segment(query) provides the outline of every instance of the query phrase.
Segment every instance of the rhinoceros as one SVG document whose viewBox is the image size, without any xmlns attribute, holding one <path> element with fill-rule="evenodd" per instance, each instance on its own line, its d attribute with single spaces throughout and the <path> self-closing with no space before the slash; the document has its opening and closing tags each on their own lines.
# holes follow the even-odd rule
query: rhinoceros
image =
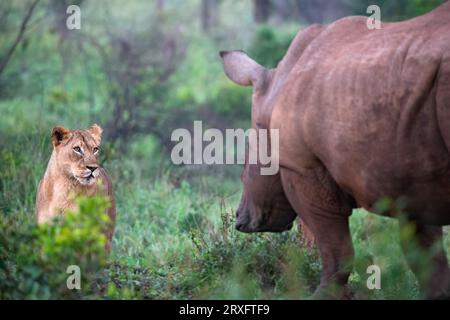
<svg viewBox="0 0 450 320">
<path fill-rule="evenodd" d="M 427 14 L 410 20 L 393 23 L 382 23 L 380 29 L 368 29 L 367 17 L 347 17 L 328 25 L 313 25 L 298 33 L 284 56 L 275 69 L 267 69 L 253 60 L 243 51 L 220 51 L 226 76 L 239 85 L 253 87 L 252 104 L 252 127 L 256 129 L 278 129 L 280 170 L 276 176 L 261 176 L 258 164 L 245 164 L 242 176 L 244 189 L 236 220 L 236 228 L 242 232 L 282 231 L 290 229 L 297 215 L 313 233 L 320 254 L 322 265 L 320 284 L 315 293 L 316 298 L 351 298 L 347 283 L 352 267 L 354 253 L 349 227 L 349 218 L 354 208 L 363 208 L 373 212 L 380 199 L 392 199 L 397 205 L 378 213 L 392 217 L 407 216 L 403 221 L 414 225 L 414 234 L 420 246 L 430 252 L 434 248 L 430 263 L 431 276 L 417 278 L 427 298 L 449 297 L 450 272 L 442 242 L 442 227 L 450 222 L 450 1 Z M 408 250 L 410 242 L 404 241 L 403 250 Z M 413 271 L 418 275 L 417 267 L 410 262 Z"/>
</svg>

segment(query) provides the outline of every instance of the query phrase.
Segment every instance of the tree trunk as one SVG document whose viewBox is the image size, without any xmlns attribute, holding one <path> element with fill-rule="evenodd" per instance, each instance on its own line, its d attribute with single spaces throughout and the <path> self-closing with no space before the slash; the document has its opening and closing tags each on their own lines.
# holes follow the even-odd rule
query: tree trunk
<svg viewBox="0 0 450 320">
<path fill-rule="evenodd" d="M 156 3 L 156 15 L 158 19 L 161 19 L 164 13 L 165 4 L 165 0 L 157 0 Z"/>
<path fill-rule="evenodd" d="M 253 0 L 253 11 L 254 21 L 257 23 L 265 23 L 268 21 L 270 14 L 271 5 L 270 0 Z"/>
<path fill-rule="evenodd" d="M 202 0 L 201 5 L 201 23 L 202 29 L 205 33 L 206 32 L 210 31 L 211 27 L 217 25 L 218 21 L 218 12 L 217 14 L 218 8 L 218 0 Z"/>
<path fill-rule="evenodd" d="M 311 24 L 316 23 L 324 23 L 335 20 L 340 17 L 344 16 L 345 12 L 344 8 L 344 4 L 342 0 L 296 0 L 299 16 L 303 18 L 306 22 Z"/>
</svg>

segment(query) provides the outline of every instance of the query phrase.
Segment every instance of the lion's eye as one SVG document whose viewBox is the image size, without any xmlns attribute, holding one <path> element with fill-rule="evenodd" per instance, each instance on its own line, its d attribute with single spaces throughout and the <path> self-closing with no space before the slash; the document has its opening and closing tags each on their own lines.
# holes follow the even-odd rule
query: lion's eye
<svg viewBox="0 0 450 320">
<path fill-rule="evenodd" d="M 78 147 L 74 147 L 73 150 L 77 153 L 81 154 L 82 152 L 81 148 L 77 146 Z"/>
<path fill-rule="evenodd" d="M 95 154 L 99 152 L 99 148 L 98 147 L 94 147 L 93 149 L 93 153 Z"/>
</svg>

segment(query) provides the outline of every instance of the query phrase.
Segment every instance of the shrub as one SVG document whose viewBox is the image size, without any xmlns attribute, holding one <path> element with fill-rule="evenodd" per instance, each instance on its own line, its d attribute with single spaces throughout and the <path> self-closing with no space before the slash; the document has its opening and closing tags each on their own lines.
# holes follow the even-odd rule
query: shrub
<svg viewBox="0 0 450 320">
<path fill-rule="evenodd" d="M 0 299 L 36 299 L 87 298 L 99 295 L 103 289 L 100 278 L 101 272 L 106 263 L 106 255 L 105 250 L 106 238 L 102 231 L 107 227 L 109 219 L 105 212 L 109 203 L 107 199 L 99 197 L 79 198 L 77 201 L 79 208 L 76 212 L 68 212 L 62 217 L 49 224 L 35 225 L 30 216 L 22 215 L 22 222 L 16 222 L 17 217 L 0 215 Z M 77 265 L 80 269 L 81 290 L 69 290 L 67 286 L 67 279 L 70 274 L 66 273 L 69 265 Z"/>
<path fill-rule="evenodd" d="M 251 109 L 251 94 L 252 96 L 251 89 L 239 86 L 238 86 L 228 81 L 220 86 L 218 90 L 217 96 L 215 99 L 216 109 L 220 114 L 231 117 L 236 117 L 244 119 L 250 119 Z"/>
<path fill-rule="evenodd" d="M 305 249 L 300 246 L 299 235 L 297 230 L 280 234 L 267 234 L 245 235 L 236 231 L 234 227 L 234 218 L 232 214 L 222 210 L 222 227 L 206 233 L 199 230 L 192 232 L 192 239 L 197 249 L 195 271 L 197 285 L 202 288 L 197 294 L 201 296 L 230 299 L 269 298 L 291 298 L 298 299 L 308 297 L 319 283 L 320 264 L 316 251 Z"/>
<path fill-rule="evenodd" d="M 290 44 L 295 36 L 296 32 L 276 32 L 275 29 L 267 25 L 261 25 L 256 31 L 256 35 L 252 46 L 249 51 L 249 54 L 260 64 L 266 67 L 271 68 L 275 67 L 288 50 Z"/>
</svg>

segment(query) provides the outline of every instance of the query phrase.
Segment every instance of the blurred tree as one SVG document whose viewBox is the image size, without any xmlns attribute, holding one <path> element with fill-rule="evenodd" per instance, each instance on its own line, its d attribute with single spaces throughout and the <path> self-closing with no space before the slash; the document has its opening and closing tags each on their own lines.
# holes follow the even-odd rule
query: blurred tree
<svg viewBox="0 0 450 320">
<path fill-rule="evenodd" d="M 362 15 L 366 15 L 366 10 L 369 5 L 377 5 L 381 8 L 382 18 L 383 21 L 397 21 L 412 18 L 426 13 L 430 11 L 446 1 L 444 0 L 399 0 L 395 1 L 379 0 L 361 0 L 357 1 L 349 0 L 344 0 L 344 5 L 348 8 L 349 14 Z"/>
<path fill-rule="evenodd" d="M 398 0 L 394 1 L 382 0 L 282 0 L 253 0 L 253 13 L 255 22 L 260 23 L 266 23 L 272 17 L 278 18 L 282 23 L 288 20 L 297 21 L 302 20 L 308 24 L 317 23 L 328 23 L 349 15 L 366 15 L 367 7 L 371 5 L 379 5 L 382 9 L 383 20 L 392 21 L 410 18 L 423 14 L 433 9 L 444 2 L 446 0 Z"/>
<path fill-rule="evenodd" d="M 201 3 L 201 23 L 203 31 L 206 32 L 210 31 L 211 27 L 212 27 L 218 24 L 218 19 L 219 1 L 217 0 L 202 0 Z"/>
<path fill-rule="evenodd" d="M 303 20 L 308 24 L 315 23 L 323 23 L 337 19 L 345 15 L 345 6 L 342 0 L 335 0 L 331 1 L 325 0 L 253 0 L 253 11 L 255 23 L 266 23 L 270 17 L 277 17 L 283 22 L 290 20 L 296 21 Z"/>
<path fill-rule="evenodd" d="M 269 0 L 253 0 L 253 11 L 254 21 L 257 23 L 266 23 L 268 20 L 270 16 L 271 6 L 271 1 Z"/>
<path fill-rule="evenodd" d="M 7 25 L 8 18 L 12 11 L 12 5 L 11 1 L 2 1 L 0 4 L 0 32 L 3 33 L 7 31 L 8 31 L 8 23 Z"/>
<path fill-rule="evenodd" d="M 165 0 L 157 0 L 156 2 L 156 6 L 158 14 L 159 14 L 163 13 L 165 4 Z"/>
<path fill-rule="evenodd" d="M 21 41 L 27 28 L 29 22 L 33 14 L 34 10 L 36 6 L 40 0 L 34 0 L 28 7 L 24 16 L 21 22 L 19 30 L 12 45 L 7 50 L 5 54 L 0 57 L 0 77 L 8 64 L 18 45 Z"/>
<path fill-rule="evenodd" d="M 66 23 L 68 15 L 66 12 L 68 7 L 72 5 L 82 6 L 83 0 L 50 0 L 47 5 L 46 8 L 52 16 L 52 28 L 51 26 L 52 31 L 58 34 L 59 40 L 59 45 L 61 45 L 64 41 L 70 34 L 70 30 L 67 27 Z"/>
<path fill-rule="evenodd" d="M 277 29 L 267 25 L 263 25 L 257 28 L 255 38 L 251 47 L 249 53 L 257 62 L 267 67 L 272 68 L 277 66 L 278 62 L 282 59 L 295 35 L 295 33 L 291 33 L 277 32 Z"/>
<path fill-rule="evenodd" d="M 66 45 L 66 40 L 70 35 L 74 35 L 73 31 L 68 29 L 66 24 L 68 15 L 66 11 L 70 5 L 74 5 L 81 6 L 84 0 L 50 0 L 47 5 L 46 8 L 52 18 L 51 31 L 58 35 L 58 39 L 57 46 L 57 50 L 60 56 L 61 60 L 60 80 L 60 84 L 64 89 L 65 83 L 65 76 L 68 70 L 71 59 L 72 48 Z M 74 37 L 75 42 L 80 39 Z"/>
<path fill-rule="evenodd" d="M 164 23 L 165 15 L 165 9 L 166 5 L 165 0 L 157 0 L 156 3 L 155 9 L 156 11 L 155 18 L 158 22 L 159 23 Z"/>
<path fill-rule="evenodd" d="M 112 30 L 106 28 L 103 34 L 95 36 L 86 33 L 82 36 L 84 48 L 93 47 L 96 51 L 96 58 L 100 56 L 102 71 L 107 80 L 107 88 L 109 111 L 106 126 L 107 138 L 111 141 L 126 142 L 134 135 L 140 133 L 151 133 L 158 138 L 163 146 L 170 139 L 161 123 L 165 121 L 164 103 L 169 89 L 168 79 L 175 71 L 184 55 L 185 47 L 178 31 L 169 31 L 163 20 L 152 19 L 150 24 L 145 28 L 122 30 L 124 29 Z M 86 54 L 89 50 L 85 49 Z"/>
<path fill-rule="evenodd" d="M 300 16 L 304 19 L 310 24 L 315 23 L 325 23 L 330 21 L 335 20 L 340 17 L 345 15 L 344 10 L 343 4 L 341 0 L 335 0 L 331 1 L 327 0 L 297 0 L 297 5 Z"/>
</svg>

